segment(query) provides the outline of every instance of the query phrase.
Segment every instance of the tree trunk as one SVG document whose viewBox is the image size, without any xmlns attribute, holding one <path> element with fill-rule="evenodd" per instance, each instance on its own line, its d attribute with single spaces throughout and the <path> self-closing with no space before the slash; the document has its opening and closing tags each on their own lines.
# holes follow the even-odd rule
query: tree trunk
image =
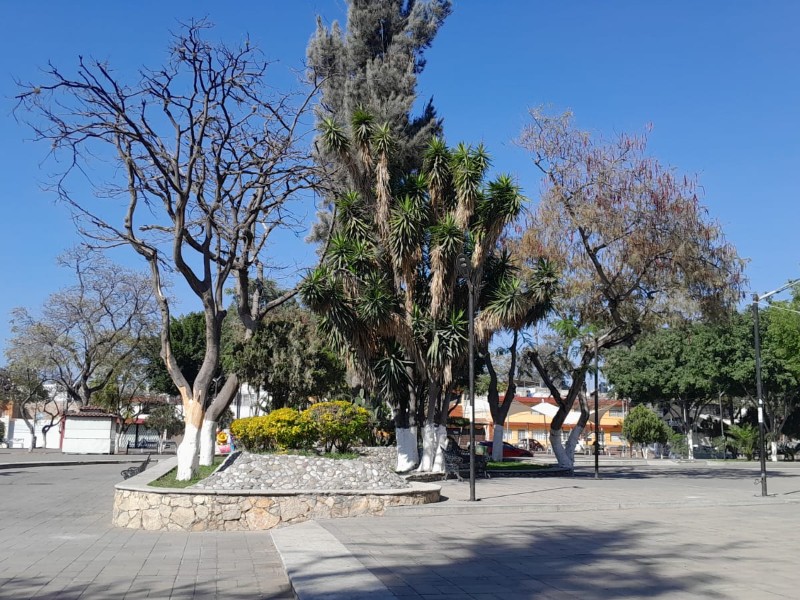
<svg viewBox="0 0 800 600">
<path fill-rule="evenodd" d="M 204 413 L 202 406 L 197 400 L 191 399 L 184 408 L 185 412 L 184 416 L 185 426 L 184 438 L 177 450 L 178 464 L 177 475 L 176 479 L 179 481 L 189 481 L 194 475 L 198 466 L 198 445 Z"/>
<path fill-rule="evenodd" d="M 418 469 L 419 472 L 432 472 L 436 458 L 437 452 L 440 452 L 438 436 L 438 428 L 435 420 L 436 410 L 438 404 L 441 387 L 437 381 L 429 376 L 428 391 L 428 399 L 425 416 L 425 424 L 423 430 L 423 446 L 422 455 Z"/>
<path fill-rule="evenodd" d="M 574 468 L 575 454 L 575 450 L 581 435 L 584 429 L 579 423 L 570 431 L 564 451 L 570 462 L 570 468 Z"/>
<path fill-rule="evenodd" d="M 419 462 L 419 458 L 417 442 L 417 430 L 416 426 L 401 428 L 396 428 L 397 450 L 397 460 L 396 471 L 401 472 L 406 472 L 412 470 Z"/>
<path fill-rule="evenodd" d="M 200 435 L 199 465 L 208 466 L 212 465 L 215 452 L 216 436 L 219 418 L 228 408 L 236 396 L 239 388 L 239 379 L 237 375 L 233 374 L 227 377 L 225 382 L 218 392 L 216 396 L 209 406 L 205 413 Z"/>
<path fill-rule="evenodd" d="M 121 450 L 122 440 L 122 439 L 124 432 L 124 427 L 119 427 L 117 432 L 116 434 L 115 453 L 119 454 Z"/>
<path fill-rule="evenodd" d="M 445 425 L 438 425 L 436 431 L 436 452 L 435 454 L 432 468 L 432 472 L 439 473 L 444 472 L 444 449 L 447 443 L 447 429 Z"/>
<path fill-rule="evenodd" d="M 566 451 L 561 439 L 561 429 L 559 425 L 558 429 L 551 428 L 549 438 L 550 446 L 556 458 L 559 467 L 570 469 L 574 466 L 571 458 Z"/>
<path fill-rule="evenodd" d="M 771 461 L 774 462 L 778 462 L 778 447 L 777 442 L 776 440 L 772 440 L 771 442 L 770 440 L 771 456 Z"/>
<path fill-rule="evenodd" d="M 216 442 L 217 422 L 204 417 L 199 436 L 199 443 L 200 447 L 198 465 L 208 466 L 212 465 L 215 456 Z"/>
<path fill-rule="evenodd" d="M 685 426 L 686 432 L 688 452 L 688 460 L 694 460 L 693 439 L 693 435 L 692 426 L 689 421 L 688 412 L 688 402 L 683 402 L 682 406 L 683 418 Z"/>
<path fill-rule="evenodd" d="M 492 439 L 493 443 L 492 450 L 492 461 L 497 462 L 502 462 L 503 458 L 503 442 L 504 426 L 501 424 L 495 424 L 494 426 Z"/>
</svg>

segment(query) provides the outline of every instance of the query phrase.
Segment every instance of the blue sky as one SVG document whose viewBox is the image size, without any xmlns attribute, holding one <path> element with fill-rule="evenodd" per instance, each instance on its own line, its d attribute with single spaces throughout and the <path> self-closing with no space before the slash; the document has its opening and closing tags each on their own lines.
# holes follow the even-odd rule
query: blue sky
<svg viewBox="0 0 800 600">
<path fill-rule="evenodd" d="M 746 271 L 753 291 L 769 291 L 800 275 L 795 233 L 800 217 L 800 3 L 792 1 L 592 1 L 456 0 L 454 10 L 427 55 L 428 64 L 418 86 L 422 99 L 433 97 L 450 143 L 484 141 L 498 170 L 515 173 L 529 198 L 538 197 L 538 179 L 526 156 L 511 143 L 526 122 L 527 108 L 545 104 L 556 110 L 572 109 L 580 127 L 612 135 L 620 131 L 639 132 L 651 122 L 650 153 L 682 172 L 698 173 L 710 215 L 721 222 L 727 236 L 750 262 Z M 54 166 L 44 161 L 48 148 L 30 141 L 30 133 L 11 116 L 16 79 L 38 80 L 38 69 L 50 61 L 69 73 L 79 55 L 107 59 L 121 75 L 133 74 L 140 65 L 156 66 L 163 61 L 169 31 L 192 16 L 207 16 L 217 25 L 212 36 L 234 43 L 248 35 L 277 65 L 283 86 L 289 83 L 288 70 L 301 68 L 317 13 L 327 22 L 344 17 L 346 6 L 342 0 L 295 0 L 291 2 L 114 2 L 102 1 L 62 2 L 40 0 L 34 3 L 6 2 L 0 30 L 0 180 L 0 263 L 4 284 L 0 293 L 0 349 L 9 337 L 9 311 L 17 305 L 36 310 L 49 294 L 70 283 L 69 273 L 56 266 L 55 257 L 78 240 L 67 212 L 43 186 Z M 283 237 L 281 252 L 298 265 L 309 265 L 314 254 L 297 236 Z M 187 298 L 178 308 L 179 313 L 197 309 Z"/>
</svg>

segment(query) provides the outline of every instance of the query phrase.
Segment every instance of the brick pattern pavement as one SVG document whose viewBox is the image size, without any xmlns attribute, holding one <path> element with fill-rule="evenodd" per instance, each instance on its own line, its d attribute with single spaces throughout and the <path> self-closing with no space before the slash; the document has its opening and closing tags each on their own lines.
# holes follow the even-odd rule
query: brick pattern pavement
<svg viewBox="0 0 800 600">
<path fill-rule="evenodd" d="M 111 525 L 113 485 L 120 480 L 120 464 L 0 469 L 3 515 L 0 522 L 0 596 L 17 599 L 29 598 L 58 600 L 83 599 L 90 600 L 155 598 L 164 599 L 293 599 L 294 595 L 268 532 L 232 532 L 198 533 L 136 531 L 116 528 Z"/>
</svg>

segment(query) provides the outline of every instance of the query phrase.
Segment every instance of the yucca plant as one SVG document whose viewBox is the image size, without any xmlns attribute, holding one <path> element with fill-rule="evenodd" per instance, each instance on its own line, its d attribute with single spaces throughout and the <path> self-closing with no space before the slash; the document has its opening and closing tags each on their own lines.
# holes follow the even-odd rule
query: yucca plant
<svg viewBox="0 0 800 600">
<path fill-rule="evenodd" d="M 540 288 L 515 279 L 510 258 L 499 258 L 499 239 L 506 227 L 516 219 L 524 199 L 509 175 L 487 183 L 486 176 L 490 161 L 485 148 L 461 144 L 452 150 L 439 138 L 432 139 L 418 164 L 423 164 L 421 172 L 403 173 L 393 170 L 394 144 L 391 127 L 359 109 L 352 116 L 349 133 L 336 123 L 323 119 L 322 139 L 330 152 L 338 153 L 347 168 L 351 190 L 339 196 L 323 271 L 311 272 L 300 290 L 304 301 L 322 316 L 322 327 L 371 393 L 385 394 L 394 409 L 399 451 L 398 469 L 406 470 L 417 463 L 416 415 L 424 419 L 423 453 L 420 470 L 436 469 L 436 449 L 444 438 L 449 389 L 466 366 L 467 332 L 467 284 L 456 275 L 455 258 L 461 252 L 468 254 L 477 288 L 486 287 L 491 293 L 480 293 L 479 309 L 489 310 L 481 328 L 486 339 L 499 330 L 527 322 L 533 304 L 541 305 Z M 504 282 L 486 280 L 485 276 L 498 277 L 505 272 Z"/>
</svg>

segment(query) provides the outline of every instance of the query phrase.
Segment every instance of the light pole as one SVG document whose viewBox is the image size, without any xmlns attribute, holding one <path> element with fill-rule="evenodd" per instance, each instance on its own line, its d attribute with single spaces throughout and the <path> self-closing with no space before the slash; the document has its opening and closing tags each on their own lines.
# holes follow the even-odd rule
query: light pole
<svg viewBox="0 0 800 600">
<path fill-rule="evenodd" d="M 796 279 L 791 281 L 779 288 L 770 292 L 760 295 L 754 293 L 752 307 L 754 322 L 755 369 L 756 381 L 756 389 L 758 408 L 759 438 L 760 474 L 761 488 L 761 496 L 767 496 L 766 454 L 765 441 L 764 405 L 762 389 L 761 366 L 761 358 L 759 316 L 759 311 L 758 304 L 772 296 L 785 290 L 799 283 L 800 279 Z"/>
<path fill-rule="evenodd" d="M 595 353 L 594 360 L 595 365 L 594 374 L 594 391 L 595 429 L 595 462 L 594 469 L 595 479 L 599 479 L 599 422 L 599 386 L 598 382 L 599 378 L 599 346 L 597 336 L 594 339 L 594 349 Z"/>
<path fill-rule="evenodd" d="M 465 278 L 467 283 L 468 291 L 468 350 L 469 372 L 469 393 L 471 414 L 469 438 L 470 468 L 470 501 L 476 501 L 475 486 L 475 424 L 474 389 L 474 296 L 471 265 L 468 257 L 462 253 L 457 256 L 457 274 Z"/>
</svg>

